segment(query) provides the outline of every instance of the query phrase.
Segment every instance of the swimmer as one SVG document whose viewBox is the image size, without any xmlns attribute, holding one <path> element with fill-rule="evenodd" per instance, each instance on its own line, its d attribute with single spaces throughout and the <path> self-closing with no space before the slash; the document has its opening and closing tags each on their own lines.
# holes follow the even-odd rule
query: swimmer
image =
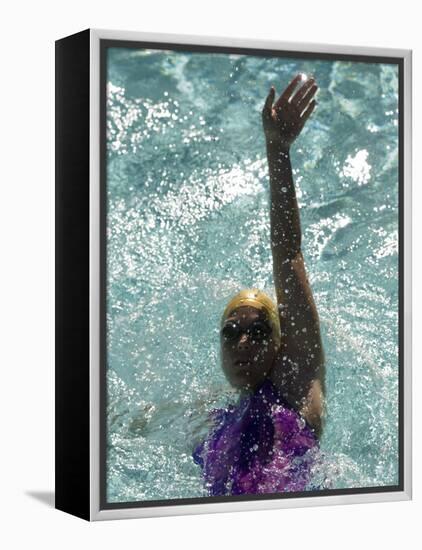
<svg viewBox="0 0 422 550">
<path fill-rule="evenodd" d="M 214 427 L 210 434 L 194 451 L 193 458 L 203 469 L 206 487 L 211 495 L 302 491 L 309 486 L 313 452 L 318 448 L 323 426 L 323 410 L 325 387 L 325 366 L 318 314 L 307 275 L 301 247 L 301 226 L 289 151 L 316 106 L 315 94 L 318 88 L 314 79 L 298 73 L 275 102 L 275 89 L 272 85 L 262 110 L 262 117 L 270 179 L 270 216 L 273 271 L 277 304 L 265 293 L 257 289 L 244 289 L 231 299 L 226 307 L 221 319 L 220 346 L 223 372 L 231 385 L 239 390 L 240 396 L 238 404 L 227 408 L 214 410 L 211 415 Z"/>
</svg>

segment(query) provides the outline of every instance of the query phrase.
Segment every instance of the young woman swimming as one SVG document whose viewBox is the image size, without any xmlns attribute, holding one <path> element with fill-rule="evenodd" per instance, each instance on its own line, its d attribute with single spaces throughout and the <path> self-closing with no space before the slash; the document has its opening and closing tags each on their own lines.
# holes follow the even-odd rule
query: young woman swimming
<svg viewBox="0 0 422 550">
<path fill-rule="evenodd" d="M 193 458 L 202 468 L 206 487 L 210 495 L 251 494 L 304 490 L 311 488 L 311 470 L 318 448 L 323 426 L 323 405 L 325 368 L 318 315 L 307 276 L 301 248 L 301 234 L 300 219 L 290 159 L 290 148 L 317 104 L 314 97 L 318 88 L 314 79 L 297 74 L 274 104 L 275 90 L 272 86 L 265 102 L 262 113 L 270 180 L 270 199 L 271 245 L 273 261 L 273 272 L 277 302 L 276 306 L 269 296 L 257 289 L 244 289 L 231 299 L 222 316 L 220 337 L 222 368 L 230 384 L 241 391 L 238 404 L 212 411 L 213 428 L 208 436 L 194 451 Z"/>
</svg>

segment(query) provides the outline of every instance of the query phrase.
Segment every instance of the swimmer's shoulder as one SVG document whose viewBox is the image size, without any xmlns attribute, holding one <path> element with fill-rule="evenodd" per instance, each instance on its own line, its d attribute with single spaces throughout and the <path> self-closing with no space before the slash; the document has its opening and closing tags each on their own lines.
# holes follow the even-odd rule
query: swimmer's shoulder
<svg viewBox="0 0 422 550">
<path fill-rule="evenodd" d="M 280 352 L 276 357 L 273 368 L 270 374 L 270 379 L 283 399 L 291 408 L 304 417 L 308 423 L 319 435 L 322 431 L 324 408 L 324 395 L 321 381 L 318 379 L 310 379 L 306 372 L 301 371 L 300 366 L 294 363 L 289 357 L 287 353 Z"/>
</svg>

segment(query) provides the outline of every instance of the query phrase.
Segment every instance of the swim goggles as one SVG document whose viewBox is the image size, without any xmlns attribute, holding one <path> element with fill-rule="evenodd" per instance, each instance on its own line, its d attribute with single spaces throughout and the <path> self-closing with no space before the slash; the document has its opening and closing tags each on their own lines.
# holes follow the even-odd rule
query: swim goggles
<svg viewBox="0 0 422 550">
<path fill-rule="evenodd" d="M 234 341 L 240 339 L 242 333 L 246 333 L 253 342 L 261 342 L 268 338 L 272 332 L 272 328 L 264 321 L 256 320 L 251 323 L 247 328 L 242 328 L 239 323 L 232 321 L 227 321 L 224 325 L 221 331 L 222 337 L 227 341 Z"/>
</svg>

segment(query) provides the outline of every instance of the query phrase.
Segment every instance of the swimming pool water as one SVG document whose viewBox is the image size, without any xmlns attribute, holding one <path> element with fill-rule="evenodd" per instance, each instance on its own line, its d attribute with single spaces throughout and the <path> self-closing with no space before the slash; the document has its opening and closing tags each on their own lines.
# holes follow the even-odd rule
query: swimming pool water
<svg viewBox="0 0 422 550">
<path fill-rule="evenodd" d="M 218 324 L 227 300 L 241 288 L 255 286 L 273 294 L 269 217 L 269 180 L 260 111 L 271 84 L 275 84 L 277 96 L 298 71 L 314 75 L 319 86 L 318 105 L 292 149 L 291 157 L 301 214 L 303 252 L 320 317 L 326 359 L 327 407 L 326 427 L 321 442 L 321 462 L 314 479 L 328 488 L 349 488 L 398 484 L 398 66 L 384 64 L 301 60 L 224 54 L 114 48 L 108 49 L 107 158 L 107 500 L 113 502 L 204 497 L 200 468 L 191 459 L 192 448 L 207 431 L 207 412 L 237 398 L 220 370 Z"/>
</svg>

